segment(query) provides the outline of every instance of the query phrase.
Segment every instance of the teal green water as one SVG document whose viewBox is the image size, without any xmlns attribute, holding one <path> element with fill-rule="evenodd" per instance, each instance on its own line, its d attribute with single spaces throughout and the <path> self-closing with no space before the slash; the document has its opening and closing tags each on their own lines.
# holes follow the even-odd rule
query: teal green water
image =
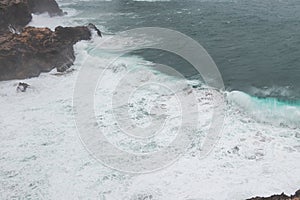
<svg viewBox="0 0 300 200">
<path fill-rule="evenodd" d="M 295 107 L 300 109 L 300 100 L 296 101 L 281 100 L 274 98 L 261 98 L 253 96 L 253 100 L 265 107 L 268 108 L 272 108 L 276 107 L 278 108 L 288 106 Z"/>
<path fill-rule="evenodd" d="M 79 23 L 91 22 L 105 27 L 109 33 L 113 33 L 139 27 L 155 26 L 173 29 L 188 35 L 204 46 L 213 58 L 221 71 L 227 90 L 239 90 L 258 97 L 268 97 L 291 101 L 300 100 L 300 0 L 250 0 L 184 0 L 158 1 L 154 2 L 126 0 L 113 0 L 111 1 L 77 1 L 65 6 L 75 9 L 81 13 L 77 16 Z M 189 77 L 195 75 L 195 70 L 183 61 L 164 53 L 145 50 L 137 53 L 147 59 L 174 67 Z M 62 0 L 66 2 L 70 3 L 70 1 Z"/>
</svg>

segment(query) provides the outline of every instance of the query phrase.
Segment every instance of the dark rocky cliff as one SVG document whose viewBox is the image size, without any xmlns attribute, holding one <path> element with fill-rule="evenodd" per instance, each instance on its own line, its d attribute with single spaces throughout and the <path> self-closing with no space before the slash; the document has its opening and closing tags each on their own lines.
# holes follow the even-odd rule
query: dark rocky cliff
<svg viewBox="0 0 300 200">
<path fill-rule="evenodd" d="M 22 28 L 30 22 L 32 18 L 31 14 L 29 11 L 28 2 L 24 0 L 0 0 L 0 33 L 3 32 L 10 30 L 8 28 L 10 25 L 18 29 Z"/>
<path fill-rule="evenodd" d="M 90 29 L 94 29 L 101 33 L 94 25 L 74 27 L 57 27 L 54 32 L 47 28 L 24 27 L 32 20 L 31 13 L 39 13 L 48 12 L 50 16 L 59 15 L 63 15 L 63 11 L 59 7 L 55 0 L 0 0 L 0 80 L 21 79 L 38 76 L 42 72 L 48 72 L 55 68 L 60 72 L 64 71 L 72 65 L 75 59 L 73 45 L 80 40 L 87 40 L 91 39 L 91 34 Z"/>
<path fill-rule="evenodd" d="M 29 10 L 31 13 L 39 14 L 41 13 L 48 12 L 50 16 L 54 16 L 58 15 L 60 16 L 64 14 L 62 10 L 59 7 L 56 1 L 54 0 L 28 0 L 28 4 Z"/>
<path fill-rule="evenodd" d="M 59 7 L 56 1 L 54 0 L 0 0 L 0 32 L 4 32 L 9 30 L 8 26 L 10 26 L 16 29 L 20 29 L 27 25 L 31 20 L 32 18 L 31 13 L 35 13 L 38 14 L 46 12 L 48 12 L 50 16 L 61 15 L 63 15 L 63 12 Z"/>
<path fill-rule="evenodd" d="M 80 40 L 89 40 L 91 37 L 91 33 L 88 27 L 82 26 L 78 27 L 57 27 L 54 32 L 47 28 L 41 28 L 27 27 L 19 34 L 7 33 L 0 35 L 0 80 L 21 79 L 38 76 L 42 72 L 48 72 L 55 68 L 59 71 L 63 71 L 69 68 L 73 63 L 75 59 L 73 45 Z"/>
</svg>

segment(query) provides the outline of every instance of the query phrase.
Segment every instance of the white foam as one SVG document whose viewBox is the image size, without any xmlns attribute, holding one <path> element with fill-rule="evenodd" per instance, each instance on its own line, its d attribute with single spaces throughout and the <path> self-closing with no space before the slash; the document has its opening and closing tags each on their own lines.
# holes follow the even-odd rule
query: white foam
<svg viewBox="0 0 300 200">
<path fill-rule="evenodd" d="M 300 127 L 300 106 L 296 104 L 290 104 L 278 101 L 278 100 L 270 98 L 260 99 L 251 96 L 245 93 L 237 91 L 233 91 L 228 93 L 228 99 L 233 102 L 237 105 L 241 107 L 247 114 L 252 116 L 256 119 L 261 122 L 267 122 L 276 125 L 286 125 L 292 127 Z"/>
<path fill-rule="evenodd" d="M 228 99 L 231 103 L 227 104 L 227 114 L 221 139 L 211 154 L 204 159 L 200 159 L 201 144 L 208 128 L 214 100 L 213 96 L 220 93 L 212 94 L 204 88 L 198 88 L 192 89 L 199 101 L 200 110 L 199 115 L 203 126 L 194 132 L 195 141 L 186 154 L 173 165 L 155 173 L 134 176 L 107 168 L 95 161 L 82 145 L 77 132 L 72 107 L 72 100 L 74 87 L 79 69 L 87 60 L 96 66 L 104 66 L 108 58 L 114 56 L 109 53 L 109 47 L 121 48 L 123 44 L 130 44 L 131 41 L 121 39 L 103 47 L 104 51 L 94 55 L 90 50 L 99 40 L 81 42 L 75 45 L 77 59 L 73 67 L 75 71 L 57 76 L 55 71 L 43 74 L 39 77 L 25 80 L 20 80 L 32 85 L 26 93 L 17 93 L 15 89 L 19 80 L 0 82 L 0 199 L 18 198 L 45 199 L 100 199 L 110 200 L 121 199 L 135 200 L 152 196 L 154 200 L 177 199 L 210 199 L 239 200 L 259 195 L 265 196 L 284 191 L 290 194 L 299 189 L 300 175 L 300 132 L 299 127 L 277 126 L 271 123 L 266 123 L 256 120 L 256 116 L 250 113 L 254 110 L 264 112 L 260 104 L 249 96 L 240 92 L 233 92 L 228 94 Z M 121 58 L 112 66 L 105 79 L 105 85 L 100 85 L 95 98 L 98 103 L 95 107 L 99 117 L 103 111 L 109 110 L 106 90 L 109 85 L 114 85 L 119 75 L 123 73 L 122 66 L 130 67 L 149 67 L 149 63 L 138 57 L 127 57 Z M 132 142 L 125 137 L 118 137 L 111 135 L 110 140 L 117 145 L 123 139 L 123 148 L 127 150 L 134 150 L 135 145 L 131 146 Z M 106 127 L 109 134 L 116 127 L 110 126 L 113 122 L 109 115 L 104 115 L 103 119 L 97 118 Z M 45 18 L 41 15 L 34 17 L 32 24 L 38 24 L 43 25 Z M 155 72 L 162 82 L 174 81 L 162 74 Z M 66 24 L 64 17 L 52 18 Z M 282 120 L 289 119 L 288 115 L 282 115 Z M 199 83 L 195 80 L 188 83 L 194 85 Z M 174 101 L 166 102 L 169 106 L 173 105 Z M 168 142 L 167 138 L 163 138 L 161 142 Z M 38 22 L 39 16 L 44 19 Z M 113 68 L 120 69 L 114 72 Z M 54 27 L 58 22 L 53 22 Z M 141 107 L 144 105 L 136 103 Z"/>
</svg>

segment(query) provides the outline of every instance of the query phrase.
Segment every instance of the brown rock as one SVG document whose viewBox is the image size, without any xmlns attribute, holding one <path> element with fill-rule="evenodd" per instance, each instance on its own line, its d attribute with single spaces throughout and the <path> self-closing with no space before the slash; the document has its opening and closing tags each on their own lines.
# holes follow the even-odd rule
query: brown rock
<svg viewBox="0 0 300 200">
<path fill-rule="evenodd" d="M 0 35 L 0 80 L 21 79 L 39 76 L 38 75 L 42 72 L 48 72 L 55 68 L 59 71 L 64 71 L 72 65 L 75 59 L 73 45 L 80 40 L 89 40 L 91 37 L 91 33 L 88 27 L 80 26 L 78 27 L 57 27 L 54 32 L 47 28 L 41 28 L 27 27 L 19 34 L 7 33 Z"/>
</svg>

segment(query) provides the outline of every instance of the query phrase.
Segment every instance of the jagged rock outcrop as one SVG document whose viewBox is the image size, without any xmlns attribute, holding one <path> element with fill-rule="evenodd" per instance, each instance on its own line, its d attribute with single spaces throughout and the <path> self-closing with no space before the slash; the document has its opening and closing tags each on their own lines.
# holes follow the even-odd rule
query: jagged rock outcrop
<svg viewBox="0 0 300 200">
<path fill-rule="evenodd" d="M 95 29 L 100 37 L 102 33 L 92 24 L 90 24 L 86 27 L 82 26 L 78 27 L 57 27 L 54 32 L 47 28 L 41 28 L 27 27 L 23 29 L 32 19 L 31 13 L 41 13 L 48 12 L 50 16 L 59 15 L 63 15 L 64 13 L 59 7 L 55 0 L 0 0 L 0 80 L 20 79 L 38 76 L 42 72 L 48 72 L 55 68 L 60 72 L 64 71 L 72 65 L 75 59 L 73 45 L 80 40 L 89 40 L 91 37 L 91 29 Z"/>
<path fill-rule="evenodd" d="M 54 0 L 28 0 L 28 4 L 29 10 L 31 13 L 39 14 L 41 13 L 48 12 L 50 16 L 56 16 L 56 15 L 60 16 L 64 14 L 62 10 L 59 7 L 56 1 Z"/>
<path fill-rule="evenodd" d="M 60 16 L 64 14 L 63 12 L 59 7 L 56 1 L 54 0 L 0 0 L 0 33 L 6 32 L 9 31 L 9 26 L 14 29 L 20 29 L 27 25 L 31 20 L 32 18 L 31 13 L 35 13 L 37 14 L 41 13 L 48 12 L 50 16 L 60 15 Z"/>
<path fill-rule="evenodd" d="M 19 34 L 7 33 L 0 35 L 0 80 L 21 79 L 39 76 L 38 75 L 42 72 L 48 72 L 55 68 L 60 72 L 64 71 L 72 65 L 75 59 L 73 45 L 80 40 L 87 40 L 91 39 L 91 33 L 89 28 L 84 26 L 74 27 L 63 27 L 59 26 L 53 31 L 47 28 L 41 28 L 27 27 Z"/>
<path fill-rule="evenodd" d="M 294 195 L 290 196 L 288 196 L 283 193 L 280 195 L 274 195 L 270 197 L 257 197 L 249 199 L 247 200 L 300 200 L 300 190 L 298 190 Z"/>
<path fill-rule="evenodd" d="M 28 2 L 25 0 L 0 0 L 0 33 L 3 32 L 8 31 L 8 26 L 11 25 L 16 28 L 21 28 L 28 24 L 31 21 L 32 17 L 30 12 L 29 11 Z"/>
</svg>

